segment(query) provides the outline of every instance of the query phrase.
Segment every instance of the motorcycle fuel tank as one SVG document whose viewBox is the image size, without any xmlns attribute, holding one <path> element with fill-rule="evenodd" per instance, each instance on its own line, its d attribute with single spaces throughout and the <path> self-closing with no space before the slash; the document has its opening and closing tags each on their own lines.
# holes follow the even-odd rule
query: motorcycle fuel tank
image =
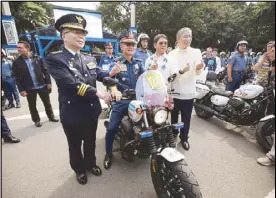
<svg viewBox="0 0 276 198">
<path fill-rule="evenodd" d="M 229 98 L 225 97 L 226 96 L 215 95 L 211 97 L 211 101 L 214 105 L 221 106 L 226 106 L 228 104 Z"/>
<path fill-rule="evenodd" d="M 242 86 L 234 92 L 234 96 L 244 99 L 252 99 L 256 97 L 264 91 L 264 88 L 262 86 L 258 85 L 245 85 L 243 86 Z"/>
<path fill-rule="evenodd" d="M 137 112 L 137 109 L 143 109 L 144 103 L 142 101 L 134 100 L 130 102 L 128 109 L 128 114 L 130 119 L 135 122 L 139 122 L 141 119 L 143 115 L 143 113 L 141 113 Z"/>
<path fill-rule="evenodd" d="M 196 87 L 196 94 L 195 98 L 197 99 L 201 99 L 207 94 L 211 91 L 210 90 L 208 86 L 202 84 L 198 84 L 197 82 Z"/>
</svg>

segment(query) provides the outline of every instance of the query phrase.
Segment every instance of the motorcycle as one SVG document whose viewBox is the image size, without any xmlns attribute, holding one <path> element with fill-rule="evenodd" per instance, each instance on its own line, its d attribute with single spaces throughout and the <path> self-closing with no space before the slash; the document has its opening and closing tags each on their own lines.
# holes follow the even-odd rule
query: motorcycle
<svg viewBox="0 0 276 198">
<path fill-rule="evenodd" d="M 222 120 L 238 126 L 244 125 L 245 126 L 253 126 L 257 124 L 261 118 L 265 116 L 266 113 L 270 114 L 274 114 L 274 102 L 275 98 L 274 96 L 273 87 L 270 85 L 263 87 L 259 85 L 244 85 L 242 86 L 234 92 L 228 91 L 212 86 L 213 87 L 208 86 L 203 83 L 197 83 L 196 86 L 197 93 L 195 99 L 194 105 L 196 114 L 201 118 L 206 119 L 210 118 L 215 116 Z"/>
<path fill-rule="evenodd" d="M 198 183 L 193 173 L 186 162 L 183 154 L 176 150 L 176 141 L 174 135 L 174 131 L 184 127 L 183 123 L 171 124 L 167 121 L 170 109 L 166 102 L 168 97 L 166 85 L 161 73 L 158 71 L 148 70 L 141 75 L 137 81 L 135 90 L 127 89 L 123 94 L 122 100 L 123 99 L 131 100 L 128 109 L 128 115 L 125 115 L 120 124 L 116 139 L 120 144 L 120 148 L 113 151 L 120 151 L 123 159 L 130 161 L 133 161 L 135 156 L 142 158 L 146 158 L 151 157 L 150 169 L 153 185 L 158 196 L 159 197 L 169 198 L 170 197 L 176 198 L 184 197 L 182 198 L 202 197 Z M 107 77 L 103 80 L 103 84 L 108 87 L 119 85 L 128 88 L 121 84 L 115 79 Z M 109 125 L 106 121 L 105 126 Z"/>
</svg>

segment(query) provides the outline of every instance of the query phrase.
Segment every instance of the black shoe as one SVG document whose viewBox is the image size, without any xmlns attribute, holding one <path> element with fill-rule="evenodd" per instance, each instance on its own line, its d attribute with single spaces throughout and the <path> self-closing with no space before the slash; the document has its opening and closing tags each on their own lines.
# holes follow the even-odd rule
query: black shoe
<svg viewBox="0 0 276 198">
<path fill-rule="evenodd" d="M 89 169 L 92 173 L 93 174 L 96 176 L 98 176 L 102 175 L 102 171 L 100 167 L 96 165 L 91 168 L 88 168 L 88 171 Z"/>
<path fill-rule="evenodd" d="M 187 141 L 181 141 L 181 143 L 182 147 L 186 150 L 189 150 L 190 148 L 189 142 Z"/>
<path fill-rule="evenodd" d="M 51 122 L 59 122 L 59 119 L 58 119 L 54 117 L 53 117 L 48 120 Z"/>
<path fill-rule="evenodd" d="M 4 141 L 4 142 L 11 143 L 16 143 L 20 142 L 20 139 L 17 138 L 12 136 L 13 135 L 11 135 L 3 137 Z"/>
<path fill-rule="evenodd" d="M 21 105 L 20 104 L 16 104 L 16 108 L 21 108 Z"/>
<path fill-rule="evenodd" d="M 6 106 L 6 109 L 14 108 L 15 107 L 14 104 L 8 104 L 8 106 Z"/>
<path fill-rule="evenodd" d="M 82 173 L 80 174 L 76 174 L 76 177 L 79 184 L 83 184 L 83 185 L 87 183 L 87 177 L 86 173 Z"/>
<path fill-rule="evenodd" d="M 105 169 L 109 169 L 111 167 L 112 163 L 112 153 L 106 153 L 104 160 L 104 167 Z"/>
<path fill-rule="evenodd" d="M 39 121 L 35 122 L 35 124 L 36 127 L 41 127 L 42 125 L 43 124 Z"/>
</svg>

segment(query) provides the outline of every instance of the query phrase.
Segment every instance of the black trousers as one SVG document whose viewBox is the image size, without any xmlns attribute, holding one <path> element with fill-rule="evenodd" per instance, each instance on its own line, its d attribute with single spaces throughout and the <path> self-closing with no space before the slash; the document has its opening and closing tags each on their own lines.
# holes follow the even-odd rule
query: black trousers
<svg viewBox="0 0 276 198">
<path fill-rule="evenodd" d="M 96 147 L 96 133 L 97 129 L 98 121 L 91 121 L 91 123 L 87 124 L 80 124 L 74 125 L 66 124 L 62 123 L 63 128 L 67 138 L 69 149 L 70 164 L 72 169 L 78 174 L 86 172 L 85 171 L 85 169 L 93 167 L 96 163 L 95 149 Z M 83 143 L 83 156 L 82 153 L 82 141 Z"/>
<path fill-rule="evenodd" d="M 193 106 L 193 99 L 189 100 L 174 99 L 174 109 L 171 114 L 171 123 L 174 124 L 178 122 L 179 112 L 180 110 L 181 116 L 181 122 L 185 123 L 184 124 L 184 129 L 183 127 L 180 131 L 180 139 L 183 141 L 187 141 L 190 127 L 190 123 Z"/>
<path fill-rule="evenodd" d="M 41 120 L 40 119 L 36 106 L 37 96 L 38 94 L 44 105 L 46 113 L 49 119 L 53 118 L 54 116 L 52 108 L 50 101 L 49 92 L 46 87 L 44 87 L 40 89 L 35 89 L 27 90 L 27 99 L 32 119 L 33 122 L 37 122 Z"/>
</svg>

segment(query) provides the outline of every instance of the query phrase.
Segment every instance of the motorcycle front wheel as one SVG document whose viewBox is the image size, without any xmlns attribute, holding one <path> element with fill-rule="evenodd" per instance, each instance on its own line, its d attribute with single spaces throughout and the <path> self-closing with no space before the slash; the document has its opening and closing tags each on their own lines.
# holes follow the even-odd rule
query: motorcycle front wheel
<svg viewBox="0 0 276 198">
<path fill-rule="evenodd" d="M 258 123 L 256 131 L 256 139 L 258 143 L 263 149 L 265 152 L 269 152 L 271 150 L 273 143 L 275 137 L 272 136 L 275 136 L 275 119 L 271 119 L 263 122 Z"/>
<path fill-rule="evenodd" d="M 159 156 L 160 157 L 153 157 L 151 160 L 151 175 L 153 184 L 156 192 L 159 198 L 201 198 L 202 196 L 199 185 L 196 179 L 194 174 L 188 166 L 187 161 L 183 160 L 176 162 L 169 162 L 163 158 Z"/>
</svg>

